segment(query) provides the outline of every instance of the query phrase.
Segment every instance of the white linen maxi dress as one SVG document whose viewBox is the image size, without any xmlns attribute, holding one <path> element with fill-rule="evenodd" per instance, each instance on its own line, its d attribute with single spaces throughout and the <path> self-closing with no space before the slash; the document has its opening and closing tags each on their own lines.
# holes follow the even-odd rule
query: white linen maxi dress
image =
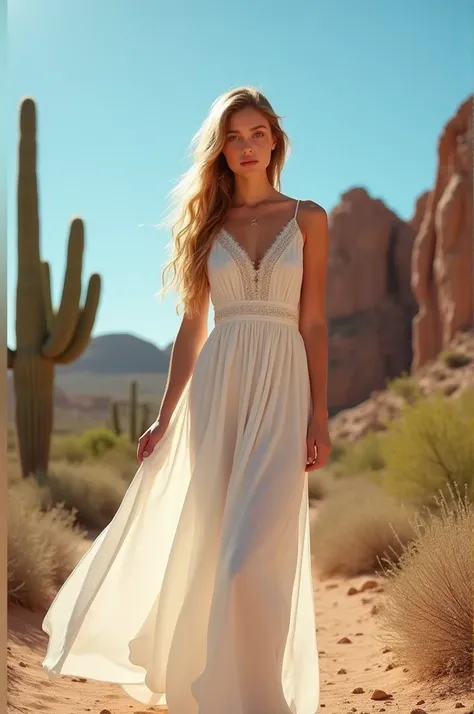
<svg viewBox="0 0 474 714">
<path fill-rule="evenodd" d="M 303 261 L 303 239 L 297 221 L 298 202 L 293 218 L 279 232 L 256 269 L 243 247 L 225 230 L 221 230 L 209 254 L 208 273 L 216 320 L 162 440 L 140 466 L 113 520 L 96 539 L 58 593 L 44 619 L 43 627 L 50 639 L 43 665 L 50 676 L 71 675 L 120 684 L 131 697 L 148 705 L 167 705 L 170 714 L 314 714 L 319 707 L 319 677 L 310 553 L 306 455 L 306 432 L 312 405 L 306 354 L 298 323 Z"/>
</svg>

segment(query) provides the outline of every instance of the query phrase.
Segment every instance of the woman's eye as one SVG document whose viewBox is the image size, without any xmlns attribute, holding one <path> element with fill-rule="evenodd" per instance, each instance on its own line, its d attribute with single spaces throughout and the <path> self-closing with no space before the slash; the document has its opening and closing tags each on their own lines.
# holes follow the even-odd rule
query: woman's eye
<svg viewBox="0 0 474 714">
<path fill-rule="evenodd" d="M 263 136 L 263 132 L 259 131 L 260 132 L 256 132 L 255 135 L 258 135 Z"/>
</svg>

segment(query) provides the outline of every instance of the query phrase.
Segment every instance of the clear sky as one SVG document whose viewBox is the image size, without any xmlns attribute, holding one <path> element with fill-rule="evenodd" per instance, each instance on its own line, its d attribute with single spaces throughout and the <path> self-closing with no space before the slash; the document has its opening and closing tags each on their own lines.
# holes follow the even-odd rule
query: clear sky
<svg viewBox="0 0 474 714">
<path fill-rule="evenodd" d="M 227 2 L 215 0 L 10 0 L 8 24 L 8 139 L 9 143 L 8 254 L 9 340 L 14 345 L 16 261 L 16 153 L 18 106 L 22 96 L 34 96 L 38 109 L 39 168 L 42 256 L 51 263 L 55 304 L 62 289 L 69 217 L 80 214 L 87 224 L 84 280 L 95 270 L 103 276 L 103 292 L 94 334 L 130 332 L 164 346 L 174 339 L 181 318 L 175 314 L 176 295 L 157 299 L 169 235 L 154 227 L 163 217 L 168 193 L 189 163 L 189 143 L 217 94 L 240 84 L 254 84 L 264 91 L 284 120 L 284 127 L 292 139 L 292 152 L 283 174 L 283 192 L 299 198 L 311 198 L 330 211 L 349 187 L 363 186 L 406 220 L 412 215 L 416 197 L 432 185 L 436 162 L 436 144 L 441 128 L 474 87 L 474 3 L 470 0 L 280 0 Z"/>
</svg>

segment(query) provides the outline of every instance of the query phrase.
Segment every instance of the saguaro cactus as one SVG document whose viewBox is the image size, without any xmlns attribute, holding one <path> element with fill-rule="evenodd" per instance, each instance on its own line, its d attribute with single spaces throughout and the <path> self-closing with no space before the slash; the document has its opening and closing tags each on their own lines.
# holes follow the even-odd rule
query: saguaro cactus
<svg viewBox="0 0 474 714">
<path fill-rule="evenodd" d="M 20 112 L 17 195 L 18 269 L 16 300 L 16 351 L 8 349 L 8 366 L 13 372 L 16 401 L 16 423 L 23 476 L 47 471 L 53 422 L 53 396 L 55 365 L 71 363 L 79 357 L 89 342 L 99 302 L 101 282 L 98 274 L 91 275 L 84 305 L 80 306 L 82 265 L 84 248 L 84 226 L 81 218 L 74 218 L 70 224 L 66 270 L 60 306 L 57 311 L 53 311 L 49 264 L 40 260 L 40 235 L 36 162 L 36 108 L 33 99 L 27 98 L 21 103 Z"/>
</svg>

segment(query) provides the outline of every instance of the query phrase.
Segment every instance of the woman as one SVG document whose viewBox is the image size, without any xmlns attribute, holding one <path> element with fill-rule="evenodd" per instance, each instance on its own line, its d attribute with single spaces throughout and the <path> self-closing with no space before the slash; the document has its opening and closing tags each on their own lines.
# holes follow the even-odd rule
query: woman
<svg viewBox="0 0 474 714">
<path fill-rule="evenodd" d="M 238 88 L 218 97 L 195 140 L 195 163 L 176 190 L 181 199 L 173 228 L 175 253 L 168 267 L 181 294 L 185 313 L 173 348 L 168 382 L 158 418 L 138 442 L 139 469 L 114 519 L 97 539 L 62 588 L 43 622 L 50 639 L 44 666 L 50 675 L 71 674 L 120 684 L 131 696 L 147 704 L 167 704 L 170 714 L 314 714 L 319 705 L 318 661 L 310 560 L 307 473 L 324 465 L 330 450 L 326 406 L 327 342 L 324 302 L 328 240 L 326 211 L 311 201 L 296 201 L 277 191 L 288 143 L 278 118 L 265 97 L 254 88 Z M 215 308 L 215 327 L 206 340 L 209 298 Z"/>
</svg>

